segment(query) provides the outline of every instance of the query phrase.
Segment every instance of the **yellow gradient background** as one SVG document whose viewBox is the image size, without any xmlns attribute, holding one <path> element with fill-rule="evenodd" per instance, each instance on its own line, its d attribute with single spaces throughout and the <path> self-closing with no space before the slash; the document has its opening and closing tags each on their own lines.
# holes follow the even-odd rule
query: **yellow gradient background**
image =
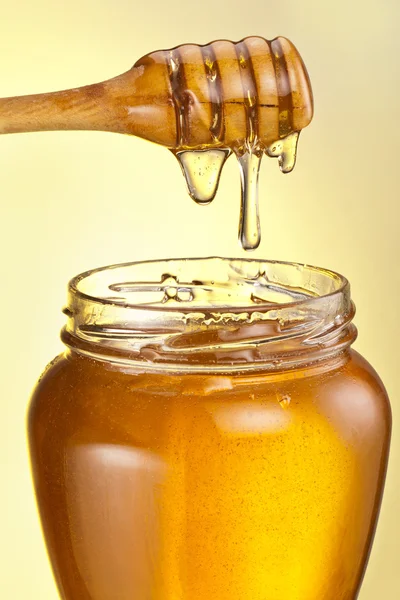
<svg viewBox="0 0 400 600">
<path fill-rule="evenodd" d="M 288 36 L 298 47 L 308 67 L 314 90 L 316 109 L 313 124 L 301 134 L 297 167 L 291 175 L 280 175 L 276 161 L 266 158 L 262 167 L 260 200 L 263 240 L 254 256 L 305 262 L 335 269 L 349 277 L 358 311 L 355 319 L 360 332 L 355 347 L 373 364 L 387 386 L 393 405 L 394 427 L 390 467 L 378 530 L 360 600 L 393 600 L 400 597 L 400 436 L 395 425 L 400 406 L 399 337 L 398 299 L 400 292 L 399 251 L 399 150 L 400 38 L 398 34 L 400 3 L 396 0 L 314 0 L 187 2 L 175 0 L 71 0 L 67 2 L 20 0 L 14 3 L 0 0 L 0 97 L 69 88 L 107 79 L 125 71 L 141 56 L 153 50 L 186 42 L 204 43 L 217 38 L 237 40 L 247 35 Z M 226 163 L 217 199 L 208 207 L 198 207 L 187 195 L 178 164 L 168 151 L 136 138 L 98 132 L 59 132 L 0 136 L 1 249 L 0 276 L 1 343 L 0 448 L 1 472 L 0 517 L 0 598 L 6 600 L 56 600 L 58 596 L 47 561 L 32 490 L 25 436 L 25 415 L 31 389 L 44 366 L 63 348 L 59 339 L 67 281 L 81 271 L 106 264 L 159 257 L 219 255 L 245 256 L 236 240 L 239 209 L 239 174 L 233 157 Z"/>
</svg>

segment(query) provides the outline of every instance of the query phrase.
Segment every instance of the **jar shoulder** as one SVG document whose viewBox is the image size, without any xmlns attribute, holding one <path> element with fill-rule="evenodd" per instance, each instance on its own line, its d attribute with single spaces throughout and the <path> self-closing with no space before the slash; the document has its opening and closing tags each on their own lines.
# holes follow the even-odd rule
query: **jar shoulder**
<svg viewBox="0 0 400 600">
<path fill-rule="evenodd" d="M 195 430 L 200 422 L 199 436 L 206 436 L 206 431 L 214 432 L 227 424 L 236 434 L 241 427 L 243 434 L 250 435 L 254 427 L 265 437 L 306 430 L 313 435 L 318 431 L 332 432 L 352 444 L 363 446 L 382 443 L 390 438 L 391 414 L 389 402 L 383 383 L 374 369 L 358 352 L 351 350 L 339 363 L 284 373 L 268 373 L 225 375 L 196 375 L 141 373 L 112 368 L 98 361 L 79 356 L 62 355 L 52 361 L 39 380 L 32 397 L 29 415 L 29 432 L 32 440 L 49 439 L 53 446 L 55 440 L 88 439 L 88 437 L 134 441 L 137 445 L 150 446 L 172 429 Z"/>
<path fill-rule="evenodd" d="M 31 411 L 39 410 L 42 406 L 45 411 L 59 402 L 65 405 L 75 401 L 85 404 L 92 398 L 102 398 L 115 399 L 125 395 L 130 397 L 155 396 L 171 397 L 175 396 L 191 398 L 195 396 L 208 400 L 211 396 L 216 399 L 223 395 L 227 399 L 236 396 L 243 397 L 257 388 L 259 397 L 266 397 L 280 393 L 300 392 L 306 397 L 325 395 L 332 396 L 333 401 L 337 395 L 347 397 L 349 402 L 354 397 L 363 397 L 364 404 L 370 402 L 381 404 L 383 409 L 390 415 L 390 403 L 383 383 L 373 366 L 359 353 L 351 348 L 340 364 L 327 364 L 321 367 L 299 370 L 278 374 L 268 372 L 253 374 L 205 374 L 155 373 L 149 372 L 137 373 L 121 368 L 111 368 L 102 362 L 77 355 L 60 354 L 46 368 L 35 386 L 31 401 Z"/>
<path fill-rule="evenodd" d="M 33 422 L 38 420 L 40 413 L 45 412 L 56 402 L 63 387 L 65 387 L 68 379 L 69 363 L 64 353 L 62 353 L 54 358 L 46 367 L 38 379 L 33 389 L 30 400 L 28 414 L 28 430 L 32 428 Z"/>
<path fill-rule="evenodd" d="M 111 390 L 112 386 L 119 388 L 126 387 L 142 389 L 166 388 L 169 382 L 169 392 L 173 394 L 174 386 L 185 394 L 184 386 L 191 392 L 197 391 L 202 395 L 202 383 L 204 383 L 204 395 L 208 397 L 214 388 L 216 393 L 231 390 L 237 386 L 243 389 L 243 382 L 249 382 L 256 386 L 273 388 L 281 382 L 291 382 L 291 385 L 300 385 L 299 380 L 305 380 L 309 387 L 318 386 L 329 380 L 336 382 L 342 387 L 353 387 L 358 384 L 367 392 L 378 395 L 388 403 L 388 398 L 383 382 L 371 364 L 356 350 L 352 349 L 346 353 L 346 357 L 339 365 L 327 363 L 326 367 L 298 370 L 299 377 L 295 376 L 297 369 L 293 369 L 289 372 L 276 374 L 269 372 L 249 374 L 245 372 L 237 374 L 184 374 L 177 372 L 163 374 L 150 371 L 139 373 L 116 367 L 111 368 L 102 362 L 77 355 L 60 354 L 49 363 L 39 378 L 32 395 L 33 403 L 47 396 L 49 392 L 53 392 L 53 400 L 58 395 L 64 395 L 70 392 L 85 391 L 105 387 Z M 144 385 L 145 379 L 147 384 L 152 380 L 155 385 Z"/>
<path fill-rule="evenodd" d="M 370 397 L 378 401 L 391 417 L 390 401 L 384 384 L 379 375 L 372 365 L 357 351 L 352 348 L 349 352 L 349 359 L 344 374 L 349 386 L 358 385 Z"/>
<path fill-rule="evenodd" d="M 360 353 L 352 349 L 348 354 L 348 359 L 343 368 L 331 373 L 326 379 L 321 381 L 317 397 L 315 402 L 318 409 L 330 423 L 348 439 L 357 439 L 360 444 L 366 444 L 368 440 L 376 439 L 381 440 L 390 438 L 392 420 L 390 402 L 384 384 L 373 367 Z"/>
</svg>

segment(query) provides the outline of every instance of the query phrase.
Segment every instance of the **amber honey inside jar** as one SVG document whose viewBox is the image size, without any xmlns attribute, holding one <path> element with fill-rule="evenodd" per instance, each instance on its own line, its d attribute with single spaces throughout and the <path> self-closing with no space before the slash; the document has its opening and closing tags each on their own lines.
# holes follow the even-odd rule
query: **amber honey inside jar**
<svg viewBox="0 0 400 600">
<path fill-rule="evenodd" d="M 390 409 L 384 387 L 371 366 L 351 346 L 357 333 L 352 322 L 354 311 L 347 280 L 334 272 L 297 264 L 252 260 L 210 258 L 136 263 L 105 268 L 83 274 L 70 282 L 66 326 L 61 334 L 67 350 L 51 364 L 37 384 L 30 409 L 29 432 L 34 479 L 45 538 L 61 597 L 65 600 L 355 600 L 364 574 L 378 515 L 386 469 L 390 432 Z"/>
</svg>

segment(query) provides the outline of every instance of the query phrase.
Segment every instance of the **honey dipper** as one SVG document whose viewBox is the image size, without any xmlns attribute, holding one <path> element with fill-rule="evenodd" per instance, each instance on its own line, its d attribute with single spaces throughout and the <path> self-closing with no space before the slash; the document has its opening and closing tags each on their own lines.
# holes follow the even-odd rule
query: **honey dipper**
<svg viewBox="0 0 400 600">
<path fill-rule="evenodd" d="M 190 194 L 197 202 L 208 203 L 215 197 L 222 168 L 227 157 L 234 151 L 240 163 L 242 183 L 242 202 L 240 236 L 244 248 L 256 248 L 260 240 L 257 191 L 258 173 L 263 152 L 278 157 L 282 172 L 290 172 L 294 166 L 299 132 L 311 122 L 313 111 L 312 91 L 306 68 L 297 50 L 291 42 L 281 36 L 269 42 L 260 37 L 249 37 L 235 43 L 221 39 L 204 46 L 188 44 L 151 53 L 138 60 L 129 71 L 104 82 L 65 91 L 0 99 L 0 133 L 11 133 L 52 130 L 99 130 L 134 135 L 167 147 L 177 156 L 186 178 Z"/>
</svg>

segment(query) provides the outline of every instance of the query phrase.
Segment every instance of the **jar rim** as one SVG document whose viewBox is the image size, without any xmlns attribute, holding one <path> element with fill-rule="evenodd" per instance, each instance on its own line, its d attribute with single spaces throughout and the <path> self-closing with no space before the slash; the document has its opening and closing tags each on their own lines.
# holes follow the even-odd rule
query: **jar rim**
<svg viewBox="0 0 400 600">
<path fill-rule="evenodd" d="M 199 257 L 168 259 L 151 259 L 143 261 L 135 261 L 115 264 L 88 270 L 78 275 L 71 279 L 68 285 L 69 291 L 87 300 L 92 301 L 101 302 L 105 304 L 115 304 L 117 298 L 103 297 L 85 292 L 81 288 L 80 284 L 99 273 L 111 272 L 115 270 L 130 268 L 138 265 L 149 266 L 154 264 L 182 262 L 191 263 L 217 260 L 229 261 L 229 263 L 239 262 L 241 263 L 265 265 L 278 265 L 298 269 L 307 269 L 328 278 L 338 285 L 333 290 L 321 295 L 315 296 L 313 299 L 326 298 L 345 293 L 349 286 L 349 282 L 346 277 L 333 270 L 304 263 L 266 259 L 236 258 L 223 258 L 216 256 L 209 257 Z M 141 305 L 134 302 L 124 302 L 124 306 L 138 309 L 154 311 L 160 310 L 167 311 L 192 312 L 192 305 L 183 306 L 180 304 L 169 305 L 161 304 L 157 307 L 149 305 Z M 245 309 L 248 310 L 258 310 L 261 306 L 250 303 L 239 307 L 229 306 L 229 310 L 236 311 Z M 285 306 L 297 305 L 311 301 L 310 297 L 304 296 L 303 298 L 295 300 L 291 302 L 284 302 Z M 276 306 L 280 307 L 283 303 L 276 302 Z M 199 308 L 212 308 L 209 306 L 200 306 Z M 268 301 L 269 309 L 273 303 Z"/>
<path fill-rule="evenodd" d="M 77 276 L 70 281 L 67 310 L 68 321 L 63 337 L 67 345 L 89 352 L 123 357 L 130 360 L 154 364 L 186 365 L 189 369 L 211 365 L 251 367 L 279 363 L 289 358 L 296 363 L 303 358 L 309 360 L 311 355 L 335 352 L 355 339 L 355 327 L 350 325 L 354 312 L 348 280 L 335 271 L 298 263 L 272 260 L 208 257 L 200 258 L 152 260 L 112 265 L 91 270 Z"/>
</svg>

